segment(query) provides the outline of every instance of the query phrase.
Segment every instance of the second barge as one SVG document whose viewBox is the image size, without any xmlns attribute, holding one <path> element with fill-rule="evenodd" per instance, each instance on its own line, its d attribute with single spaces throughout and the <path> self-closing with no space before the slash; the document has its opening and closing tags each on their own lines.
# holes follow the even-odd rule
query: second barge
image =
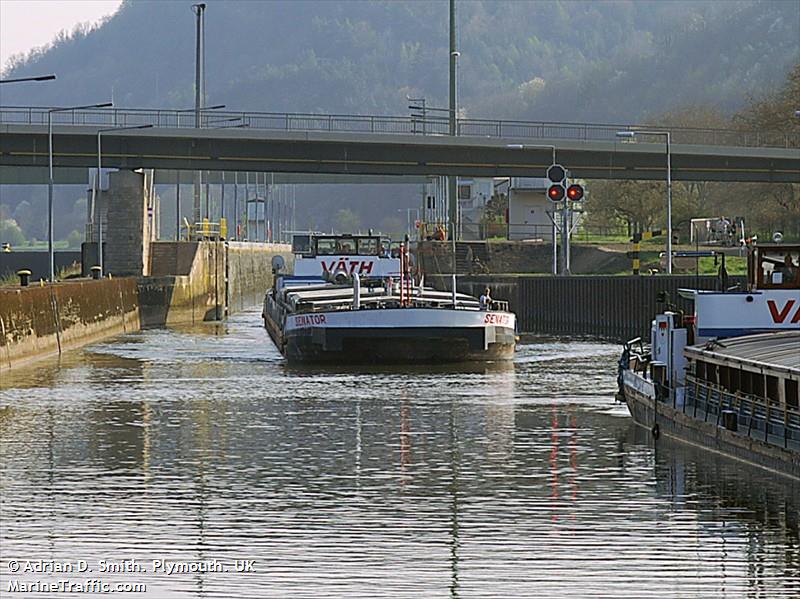
<svg viewBox="0 0 800 599">
<path fill-rule="evenodd" d="M 651 326 L 650 350 L 637 338 L 626 343 L 619 364 L 619 398 L 625 401 L 635 422 L 649 429 L 655 438 L 663 434 L 800 480 L 800 276 L 796 268 L 800 246 L 769 245 L 750 248 L 748 263 L 749 285 L 745 290 L 715 292 L 682 290 L 682 294 L 694 300 L 694 314 L 684 314 L 669 303 L 663 313 L 657 314 Z"/>
</svg>

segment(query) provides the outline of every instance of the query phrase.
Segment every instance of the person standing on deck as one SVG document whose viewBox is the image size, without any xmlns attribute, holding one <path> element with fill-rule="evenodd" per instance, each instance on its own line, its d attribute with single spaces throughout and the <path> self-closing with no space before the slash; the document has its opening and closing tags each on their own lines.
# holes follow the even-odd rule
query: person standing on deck
<svg viewBox="0 0 800 599">
<path fill-rule="evenodd" d="M 490 310 L 491 308 L 492 301 L 490 293 L 490 288 L 486 287 L 483 293 L 479 298 L 480 308 L 482 310 Z"/>
</svg>

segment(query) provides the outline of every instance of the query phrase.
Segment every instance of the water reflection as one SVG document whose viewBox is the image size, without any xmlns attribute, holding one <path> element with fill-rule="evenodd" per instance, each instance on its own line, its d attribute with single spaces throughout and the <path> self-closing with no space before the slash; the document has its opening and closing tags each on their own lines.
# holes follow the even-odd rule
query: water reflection
<svg viewBox="0 0 800 599">
<path fill-rule="evenodd" d="M 105 559 L 256 560 L 256 573 L 148 574 L 142 578 L 152 596 L 239 597 L 290 596 L 407 597 L 430 596 L 477 597 L 644 597 L 795 596 L 799 593 L 797 485 L 664 439 L 655 452 L 647 432 L 633 427 L 623 407 L 613 404 L 615 346 L 588 341 L 538 340 L 522 347 L 514 364 L 427 368 L 298 368 L 285 365 L 259 325 L 258 313 L 247 313 L 226 323 L 130 335 L 0 381 L 0 573 L 7 577 L 7 559 Z"/>
</svg>

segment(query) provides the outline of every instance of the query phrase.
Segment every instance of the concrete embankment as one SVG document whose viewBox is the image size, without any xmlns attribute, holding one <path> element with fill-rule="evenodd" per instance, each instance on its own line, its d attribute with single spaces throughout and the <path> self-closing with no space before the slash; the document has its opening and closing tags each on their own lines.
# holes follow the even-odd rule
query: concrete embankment
<svg viewBox="0 0 800 599">
<path fill-rule="evenodd" d="M 56 355 L 106 337 L 139 329 L 140 325 L 137 283 L 134 278 L 78 281 L 41 287 L 11 288 L 0 288 L 0 372 L 34 360 Z"/>
<path fill-rule="evenodd" d="M 0 371 L 80 347 L 107 337 L 148 327 L 223 319 L 228 314 L 262 301 L 266 290 L 272 283 L 271 258 L 280 253 L 291 268 L 291 250 L 287 245 L 213 242 L 157 242 L 152 244 L 151 267 L 154 276 L 72 281 L 44 286 L 0 287 Z"/>
</svg>

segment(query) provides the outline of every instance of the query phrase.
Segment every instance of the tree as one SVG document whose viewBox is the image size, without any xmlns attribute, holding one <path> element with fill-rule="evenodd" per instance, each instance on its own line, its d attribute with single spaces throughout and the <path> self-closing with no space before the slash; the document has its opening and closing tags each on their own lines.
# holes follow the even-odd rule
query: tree
<svg viewBox="0 0 800 599">
<path fill-rule="evenodd" d="M 626 223 L 641 231 L 648 230 L 664 222 L 666 205 L 664 183 L 653 181 L 592 181 L 587 184 L 585 207 L 588 216 L 587 222 L 593 224 L 612 224 L 616 222 Z"/>
<path fill-rule="evenodd" d="M 9 243 L 12 247 L 22 245 L 25 243 L 25 237 L 14 219 L 4 219 L 0 221 L 0 243 Z"/>
<path fill-rule="evenodd" d="M 77 230 L 72 230 L 67 237 L 67 243 L 69 248 L 79 248 L 81 244 L 82 238 L 80 234 Z"/>
<path fill-rule="evenodd" d="M 800 62 L 790 72 L 782 88 L 757 100 L 752 101 L 750 105 L 733 117 L 733 122 L 743 127 L 757 131 L 775 142 L 784 141 L 788 147 L 800 147 L 800 118 L 795 112 L 800 106 Z M 738 191 L 748 205 L 756 204 L 760 218 L 754 220 L 751 224 L 752 228 L 763 234 L 770 234 L 778 229 L 788 234 L 790 238 L 800 239 L 800 185 L 790 183 L 765 185 L 761 184 L 743 184 L 739 186 Z"/>
<path fill-rule="evenodd" d="M 733 117 L 733 122 L 743 128 L 759 132 L 766 137 L 771 137 L 778 142 L 785 141 L 789 147 L 800 147 L 800 119 L 795 113 L 800 105 L 800 62 L 790 71 L 782 88 L 759 99 L 753 99 L 748 106 Z"/>
<path fill-rule="evenodd" d="M 354 233 L 358 232 L 360 225 L 360 217 L 354 211 L 344 208 L 346 209 L 340 209 L 334 214 L 333 225 L 337 232 L 342 233 Z"/>
</svg>

